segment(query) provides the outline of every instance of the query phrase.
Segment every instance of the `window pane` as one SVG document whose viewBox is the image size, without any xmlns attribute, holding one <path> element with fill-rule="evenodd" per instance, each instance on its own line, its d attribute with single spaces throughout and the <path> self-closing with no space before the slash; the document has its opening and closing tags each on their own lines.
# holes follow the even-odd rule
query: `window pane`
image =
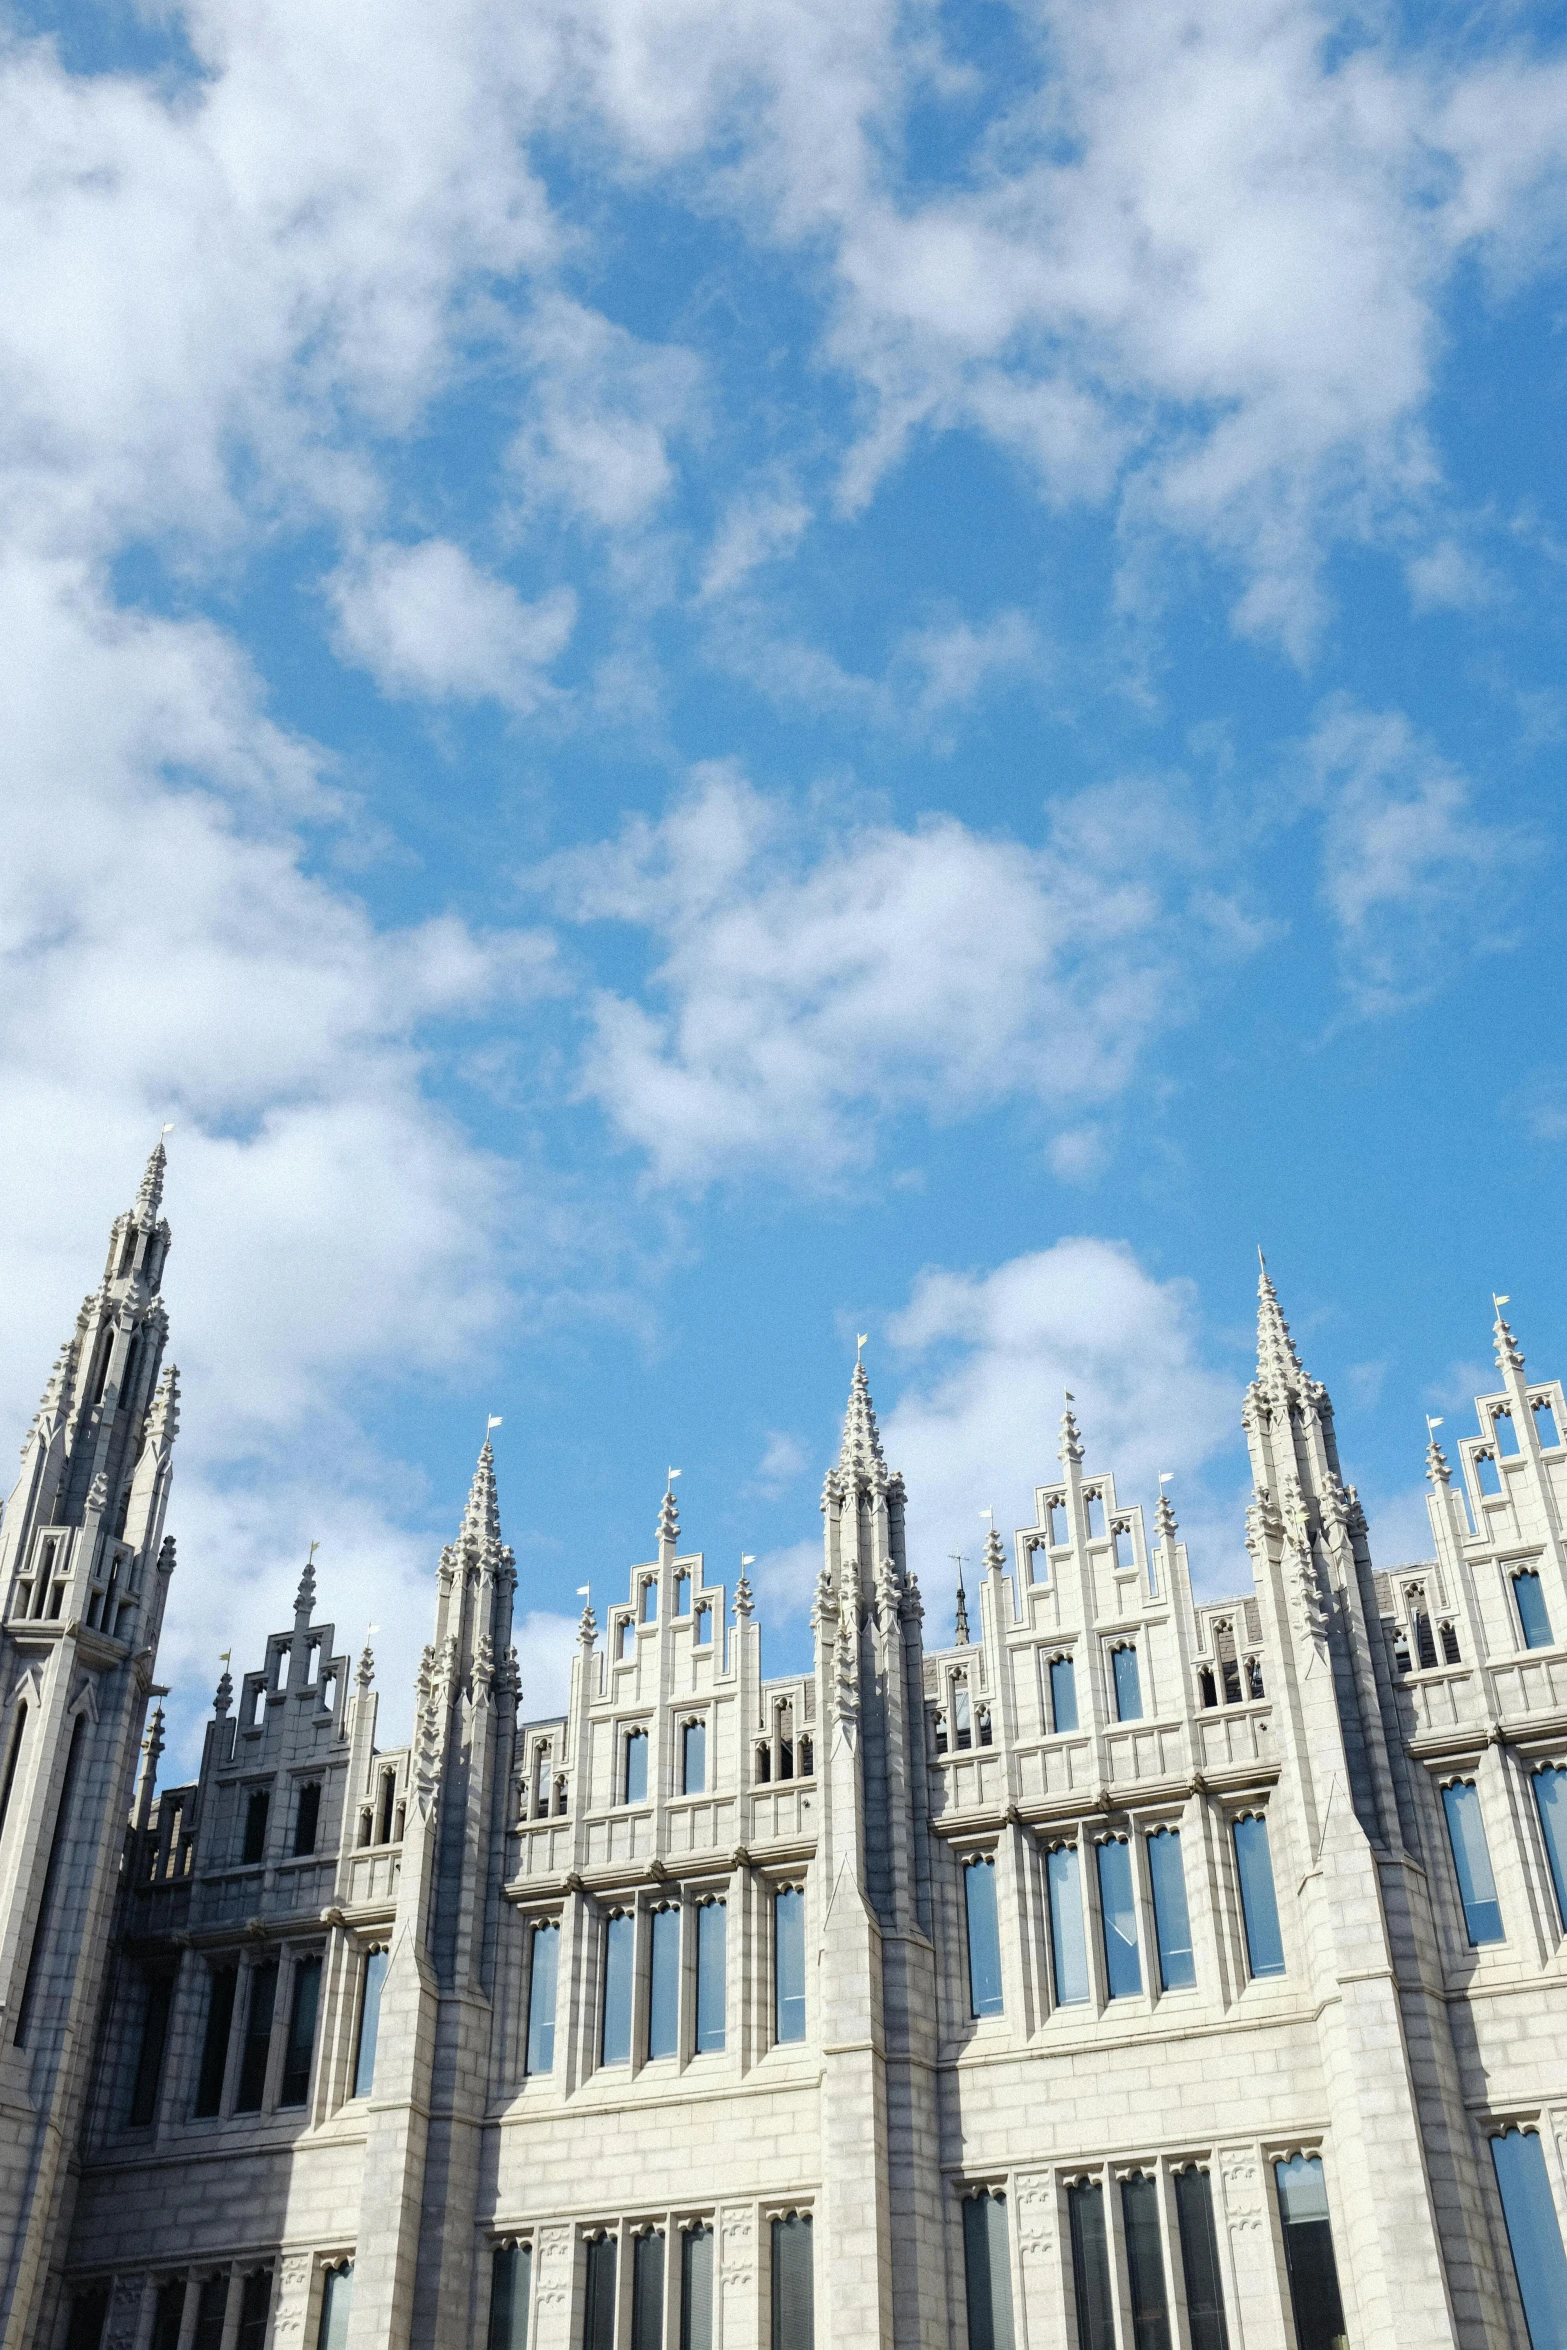
<svg viewBox="0 0 1567 2350">
<path fill-rule="evenodd" d="M 1122 2211 L 1126 2245 L 1134 2350 L 1170 2350 L 1171 2338 L 1163 2259 L 1157 2184 L 1153 2178 L 1139 2177 L 1122 2182 Z"/>
<path fill-rule="evenodd" d="M 690 1573 L 682 1569 L 676 1576 L 674 1590 L 674 1612 L 677 1617 L 684 1617 L 689 1613 L 690 1591 Z"/>
<path fill-rule="evenodd" d="M 1291 2161 L 1274 2164 L 1298 2350 L 1348 2350 L 1333 2249 L 1322 2163 L 1318 2157 L 1296 2155 Z"/>
<path fill-rule="evenodd" d="M 192 2350 L 220 2350 L 225 2326 L 229 2280 L 226 2272 L 206 2279 L 198 2293 L 196 2320 L 192 2340 Z"/>
<path fill-rule="evenodd" d="M 726 1966 L 726 1906 L 716 1901 L 701 1905 L 697 1911 L 697 1952 L 696 2053 L 723 2051 L 725 2043 Z"/>
<path fill-rule="evenodd" d="M 1193 2168 L 1178 2173 L 1174 2181 L 1186 2305 L 1191 2350 L 1229 2350 L 1209 2175 Z"/>
<path fill-rule="evenodd" d="M 1249 1967 L 1253 1978 L 1281 1975 L 1285 1968 L 1266 1823 L 1259 1814 L 1236 1821 L 1233 1833 L 1238 1867 Z"/>
<path fill-rule="evenodd" d="M 665 2239 L 661 2233 L 635 2239 L 633 2253 L 631 2350 L 662 2350 L 665 2253 Z"/>
<path fill-rule="evenodd" d="M 321 2319 L 317 2350 L 346 2350 L 347 2337 L 352 2300 L 353 2269 L 351 2265 L 344 2268 L 330 2271 L 324 2276 Z"/>
<path fill-rule="evenodd" d="M 682 2237 L 680 2306 L 680 2350 L 712 2350 L 713 2274 L 713 2231 L 709 2226 L 686 2230 Z"/>
<path fill-rule="evenodd" d="M 279 2101 L 282 2106 L 304 2105 L 308 2097 L 318 2012 L 322 1962 L 320 1956 L 310 1956 L 296 1962 L 294 1968 L 289 2027 Z"/>
<path fill-rule="evenodd" d="M 547 2074 L 553 2070 L 559 1942 L 559 1926 L 553 1924 L 536 1927 L 532 1933 L 526 2071 L 528 2075 Z"/>
<path fill-rule="evenodd" d="M 1096 2182 L 1076 2184 L 1067 2191 L 1079 2350 L 1117 2350 L 1101 2185 Z"/>
<path fill-rule="evenodd" d="M 1015 2350 L 1008 2255 L 1005 2199 L 1000 2196 L 988 2193 L 964 2199 L 963 2218 L 969 2350 Z"/>
<path fill-rule="evenodd" d="M 1469 1941 L 1476 1946 L 1504 1940 L 1500 1910 L 1486 1841 L 1477 1788 L 1461 1781 L 1442 1789 L 1442 1797 Z"/>
<path fill-rule="evenodd" d="M 317 1840 L 322 1789 L 319 1782 L 306 1784 L 300 1791 L 297 1805 L 293 1849 L 295 1856 L 305 1856 L 315 1853 Z"/>
<path fill-rule="evenodd" d="M 269 1806 L 269 1793 L 259 1789 L 251 1792 L 247 1801 L 241 1857 L 245 1864 L 260 1862 L 264 1856 Z"/>
<path fill-rule="evenodd" d="M 108 2310 L 109 2292 L 107 2285 L 99 2285 L 77 2295 L 72 2302 L 66 2350 L 99 2350 Z"/>
<path fill-rule="evenodd" d="M 1538 1772 L 1534 1776 L 1534 1790 L 1558 1907 L 1563 1923 L 1567 1927 L 1567 1769 L 1554 1765 Z"/>
<path fill-rule="evenodd" d="M 1567 2268 L 1539 2135 L 1513 2130 L 1490 2141 L 1517 2281 L 1533 2350 L 1567 2350 Z"/>
<path fill-rule="evenodd" d="M 144 1975 L 144 2010 L 129 2115 L 131 2126 L 149 2126 L 154 2118 L 166 2044 L 172 1992 L 172 1978 L 159 1972 Z"/>
<path fill-rule="evenodd" d="M 975 2018 L 1002 2014 L 1003 2004 L 995 1871 L 994 1862 L 987 1859 L 970 1863 L 963 1868 L 967 1929 L 967 1942 L 971 2011 Z"/>
<path fill-rule="evenodd" d="M 1079 1859 L 1076 1848 L 1064 1847 L 1048 1852 L 1046 1864 L 1056 2002 L 1059 2006 L 1088 2000 L 1089 1991 Z"/>
<path fill-rule="evenodd" d="M 613 2238 L 605 2237 L 589 2242 L 586 2248 L 586 2269 L 582 2350 L 614 2350 L 617 2261 L 617 2245 Z"/>
<path fill-rule="evenodd" d="M 230 1966 L 213 1970 L 210 1977 L 209 1998 L 195 2110 L 197 2117 L 216 2115 L 220 2109 L 237 1984 L 237 1970 Z"/>
<path fill-rule="evenodd" d="M 1524 1570 L 1513 1578 L 1520 1623 L 1526 1645 L 1531 1649 L 1551 1645 L 1552 1637 L 1550 1621 L 1539 1576 L 1535 1570 Z"/>
<path fill-rule="evenodd" d="M 182 2277 L 165 2282 L 159 2289 L 155 2305 L 153 2325 L 149 2350 L 178 2350 L 183 2318 L 187 2281 Z"/>
<path fill-rule="evenodd" d="M 702 1723 L 687 1723 L 683 1735 L 683 1790 L 687 1795 L 705 1792 L 706 1725 Z"/>
<path fill-rule="evenodd" d="M 1104 1949 L 1110 1998 L 1139 1994 L 1142 1986 L 1129 1844 L 1113 1840 L 1096 1847 Z"/>
<path fill-rule="evenodd" d="M 371 2092 L 374 2076 L 380 2004 L 389 1960 L 388 1951 L 377 1949 L 369 1952 L 366 1957 L 355 2068 L 354 2096 L 365 2096 Z"/>
<path fill-rule="evenodd" d="M 802 1888 L 789 1888 L 779 1891 L 774 1900 L 775 1932 L 776 2036 L 779 2042 L 802 2042 L 805 2037 L 805 1991 L 804 1894 Z"/>
<path fill-rule="evenodd" d="M 1122 1722 L 1141 1719 L 1143 1713 L 1136 1651 L 1128 1646 L 1114 1650 L 1112 1657 L 1117 1716 Z"/>
<path fill-rule="evenodd" d="M 808 2215 L 797 2214 L 772 2222 L 771 2303 L 772 2326 L 771 2350 L 814 2350 L 814 2317 L 812 2250 L 812 2224 Z"/>
<path fill-rule="evenodd" d="M 656 1621 L 657 1611 L 657 1584 L 650 1579 L 642 1587 L 641 1619 L 644 1623 Z"/>
<path fill-rule="evenodd" d="M 531 2282 L 531 2246 L 517 2245 L 496 2249 L 492 2267 L 492 2287 L 487 2350 L 526 2350 Z"/>
<path fill-rule="evenodd" d="M 1053 1661 L 1050 1666 L 1050 1690 L 1053 1727 L 1057 1733 L 1077 1730 L 1079 1726 L 1073 1659 L 1064 1657 Z"/>
<path fill-rule="evenodd" d="M 680 1912 L 668 1906 L 652 1912 L 649 1982 L 648 2048 L 650 2060 L 678 2055 L 679 2023 Z"/>
<path fill-rule="evenodd" d="M 631 1733 L 626 1740 L 624 1774 L 624 1800 L 629 1803 L 646 1801 L 648 1741 L 644 1732 Z"/>
<path fill-rule="evenodd" d="M 263 2099 L 275 2006 L 278 1972 L 277 1962 L 269 1961 L 250 1969 L 246 2023 L 235 2108 L 236 2112 L 259 2111 Z"/>
<path fill-rule="evenodd" d="M 1161 1985 L 1167 1991 L 1195 1985 L 1195 1966 L 1178 1830 L 1162 1829 L 1149 1836 L 1147 1842 Z"/>
<path fill-rule="evenodd" d="M 238 2327 L 235 2338 L 235 2350 L 264 2350 L 271 2293 L 271 2271 L 265 2269 L 251 2272 L 243 2279 Z"/>
<path fill-rule="evenodd" d="M 621 1913 L 606 1920 L 604 1951 L 604 1983 L 602 2015 L 601 2061 L 605 2065 L 629 2063 L 631 2049 L 633 1970 L 635 1922 L 632 1916 Z"/>
</svg>

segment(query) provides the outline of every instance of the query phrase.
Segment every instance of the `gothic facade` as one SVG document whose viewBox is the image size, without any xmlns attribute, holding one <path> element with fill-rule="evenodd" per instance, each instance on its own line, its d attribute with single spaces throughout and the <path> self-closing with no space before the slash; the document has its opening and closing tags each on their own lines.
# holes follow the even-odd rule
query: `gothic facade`
<svg viewBox="0 0 1567 2350">
<path fill-rule="evenodd" d="M 827 1482 L 811 1669 L 767 1677 L 748 1584 L 714 1580 L 665 1496 L 651 1553 L 583 1614 L 565 1716 L 529 1719 L 489 1443 L 434 1585 L 409 1747 L 379 1747 L 372 1657 L 341 1650 L 307 1564 L 289 1620 L 237 1681 L 224 1671 L 193 1784 L 158 1785 L 157 1641 L 175 1556 L 164 1526 L 178 1399 L 165 1349 L 160 1150 L 49 1380 L 0 1529 L 0 2323 L 12 2350 L 1220 2350 L 1556 2350 L 1567 2341 L 1567 1446 L 1562 1386 L 1532 1379 L 1498 1305 L 1495 1382 L 1452 1461 L 1430 1443 L 1432 1557 L 1378 1571 L 1323 1387 L 1305 1373 L 1265 1269 L 1244 1425 L 1253 1467 L 1249 1590 L 1199 1601 L 1168 1499 L 1145 1520 L 1066 1414 L 1028 1526 L 990 1539 L 952 1641 L 931 1645 L 905 1546 L 905 1485 L 886 1464 L 862 1367 Z"/>
</svg>

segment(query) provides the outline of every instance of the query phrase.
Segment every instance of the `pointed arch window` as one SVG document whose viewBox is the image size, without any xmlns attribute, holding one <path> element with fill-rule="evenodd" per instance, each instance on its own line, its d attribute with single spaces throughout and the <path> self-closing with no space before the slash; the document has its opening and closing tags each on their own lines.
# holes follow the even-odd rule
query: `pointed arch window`
<svg viewBox="0 0 1567 2350">
<path fill-rule="evenodd" d="M 1520 1448 L 1518 1436 L 1510 1410 L 1498 1409 L 1493 1416 L 1492 1431 L 1499 1457 L 1513 1457 L 1519 1454 Z"/>
<path fill-rule="evenodd" d="M 1543 1395 L 1531 1399 L 1531 1409 L 1535 1417 L 1538 1439 L 1543 1449 L 1559 1448 L 1561 1442 L 1554 1405 L 1550 1397 Z"/>
<path fill-rule="evenodd" d="M 1123 1723 L 1143 1719 L 1143 1704 L 1136 1647 L 1129 1643 L 1120 1643 L 1112 1650 L 1111 1661 L 1117 1719 Z"/>
<path fill-rule="evenodd" d="M 644 1802 L 647 1798 L 648 1772 L 648 1738 L 644 1729 L 636 1728 L 628 1732 L 625 1739 L 623 1757 L 622 1798 L 628 1804 Z"/>
</svg>

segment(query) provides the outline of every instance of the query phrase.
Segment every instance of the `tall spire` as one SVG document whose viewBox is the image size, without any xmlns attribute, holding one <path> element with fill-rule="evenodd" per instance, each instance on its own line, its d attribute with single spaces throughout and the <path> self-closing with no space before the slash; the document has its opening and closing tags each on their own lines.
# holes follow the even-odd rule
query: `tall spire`
<svg viewBox="0 0 1567 2350">
<path fill-rule="evenodd" d="M 966 1646 L 972 1644 L 968 1619 L 966 1593 L 963 1574 L 963 1560 L 961 1554 L 954 1554 L 958 1569 L 955 1612 L 955 1645 Z"/>
<path fill-rule="evenodd" d="M 1259 1379 L 1268 1385 L 1289 1387 L 1304 1381 L 1303 1365 L 1282 1312 L 1276 1290 L 1267 1270 L 1265 1258 L 1259 1246 L 1259 1269 L 1257 1324 L 1257 1362 Z"/>
<path fill-rule="evenodd" d="M 138 1189 L 134 1212 L 139 1223 L 156 1221 L 161 1208 L 167 1159 L 161 1136 L 149 1158 Z"/>
<path fill-rule="evenodd" d="M 479 1454 L 463 1516 L 459 1539 L 471 1538 L 482 1547 L 500 1546 L 500 1523 L 492 1444 L 487 1433 Z"/>
<path fill-rule="evenodd" d="M 886 1467 L 875 1413 L 863 1361 L 857 1360 L 851 1383 L 838 1464 L 840 1473 L 860 1484 L 885 1483 Z"/>
<path fill-rule="evenodd" d="M 317 1592 L 316 1577 L 313 1563 L 317 1544 L 312 1541 L 301 1577 L 294 1604 L 296 1624 L 308 1624 L 313 1613 Z"/>
</svg>

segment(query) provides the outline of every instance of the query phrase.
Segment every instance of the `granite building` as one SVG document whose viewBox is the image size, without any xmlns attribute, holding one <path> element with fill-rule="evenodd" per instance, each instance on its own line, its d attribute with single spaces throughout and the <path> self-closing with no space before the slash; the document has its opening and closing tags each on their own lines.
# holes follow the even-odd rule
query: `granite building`
<svg viewBox="0 0 1567 2350">
<path fill-rule="evenodd" d="M 855 1367 L 839 1456 L 826 1475 L 811 1669 L 769 1678 L 747 1583 L 713 1579 L 665 1494 L 648 1559 L 593 1578 L 563 1718 L 531 1718 L 489 1444 L 433 1583 L 409 1747 L 380 1747 L 372 1657 L 341 1650 L 307 1563 L 286 1622 L 217 1693 L 196 1780 L 161 1786 L 156 1646 L 175 1556 L 165 1525 L 178 1384 L 165 1354 L 160 1150 L 49 1380 L 0 1529 L 0 2321 L 13 2350 L 1014 2350 L 1559 2350 L 1567 2341 L 1567 1398 L 1533 1378 L 1498 1304 L 1495 1384 L 1449 1457 L 1430 1443 L 1431 1558 L 1378 1571 L 1355 1490 L 1342 1481 L 1329 1396 L 1304 1370 L 1265 1270 L 1244 1422 L 1252 1464 L 1248 1590 L 1198 1601 L 1170 1502 L 1124 1498 L 1067 1411 L 1028 1526 L 992 1535 L 951 1639 L 931 1644 L 863 1367 Z"/>
</svg>

